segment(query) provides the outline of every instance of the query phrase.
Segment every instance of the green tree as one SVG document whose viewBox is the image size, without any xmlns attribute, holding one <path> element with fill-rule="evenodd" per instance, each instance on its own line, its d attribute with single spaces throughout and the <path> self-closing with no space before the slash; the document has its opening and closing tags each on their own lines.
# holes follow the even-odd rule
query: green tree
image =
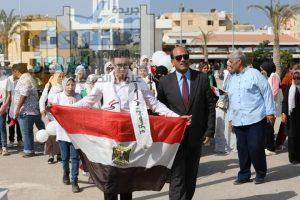
<svg viewBox="0 0 300 200">
<path fill-rule="evenodd" d="M 8 46 L 12 39 L 12 36 L 15 34 L 20 34 L 20 31 L 22 27 L 26 27 L 29 25 L 25 23 L 20 23 L 20 18 L 18 15 L 14 15 L 14 9 L 7 14 L 4 10 L 1 10 L 0 15 L 0 43 L 3 44 L 4 48 L 5 59 L 8 59 Z"/>
<path fill-rule="evenodd" d="M 273 62 L 274 62 L 276 66 L 276 70 L 278 74 L 281 74 L 280 59 L 280 37 L 279 39 L 280 33 L 280 29 L 282 25 L 286 23 L 289 19 L 293 18 L 296 12 L 300 10 L 300 5 L 291 5 L 285 4 L 287 5 L 281 5 L 280 0 L 270 0 L 270 5 L 260 6 L 262 5 L 252 5 L 248 6 L 248 9 L 257 9 L 262 11 L 269 19 L 272 25 L 274 33 L 273 58 Z"/>
</svg>

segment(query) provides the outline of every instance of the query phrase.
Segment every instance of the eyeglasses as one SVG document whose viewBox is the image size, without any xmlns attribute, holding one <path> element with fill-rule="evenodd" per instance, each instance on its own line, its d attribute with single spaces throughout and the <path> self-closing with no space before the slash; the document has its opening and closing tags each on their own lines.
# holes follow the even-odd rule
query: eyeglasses
<svg viewBox="0 0 300 200">
<path fill-rule="evenodd" d="M 294 77 L 294 80 L 300 80 L 300 77 Z"/>
<path fill-rule="evenodd" d="M 177 61 L 182 61 L 182 58 L 184 58 L 184 60 L 189 60 L 189 54 L 186 54 L 182 55 L 178 55 L 174 57 Z"/>
<path fill-rule="evenodd" d="M 117 64 L 113 65 L 120 69 L 122 69 L 120 68 L 126 69 L 130 67 L 126 64 Z"/>
</svg>

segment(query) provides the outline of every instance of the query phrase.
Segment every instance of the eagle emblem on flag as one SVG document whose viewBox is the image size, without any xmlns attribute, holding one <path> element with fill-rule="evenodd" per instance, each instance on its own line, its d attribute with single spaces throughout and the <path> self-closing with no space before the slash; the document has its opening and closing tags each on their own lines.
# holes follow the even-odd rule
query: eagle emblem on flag
<svg viewBox="0 0 300 200">
<path fill-rule="evenodd" d="M 113 148 L 113 152 L 112 159 L 113 163 L 117 165 L 118 166 L 127 166 L 129 163 L 129 158 L 131 150 L 131 148 L 127 147 L 123 146 L 125 145 L 119 144 L 118 146 L 114 147 Z"/>
</svg>

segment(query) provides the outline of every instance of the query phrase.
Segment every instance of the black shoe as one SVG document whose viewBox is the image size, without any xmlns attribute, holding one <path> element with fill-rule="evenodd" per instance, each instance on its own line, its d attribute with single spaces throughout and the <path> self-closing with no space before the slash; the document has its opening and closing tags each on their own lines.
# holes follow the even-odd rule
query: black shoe
<svg viewBox="0 0 300 200">
<path fill-rule="evenodd" d="M 22 157 L 25 158 L 30 158 L 35 156 L 35 153 L 24 153 Z"/>
<path fill-rule="evenodd" d="M 256 184 L 256 185 L 265 183 L 265 179 L 263 178 L 255 178 L 254 180 L 254 184 Z"/>
<path fill-rule="evenodd" d="M 62 162 L 61 155 L 57 155 L 57 162 Z"/>
<path fill-rule="evenodd" d="M 80 191 L 80 189 L 77 182 L 72 182 L 72 192 L 75 193 L 79 193 Z"/>
<path fill-rule="evenodd" d="M 48 159 L 48 164 L 54 164 L 54 158 L 52 157 Z"/>
<path fill-rule="evenodd" d="M 294 161 L 290 163 L 293 165 L 299 165 L 300 163 L 299 161 Z"/>
<path fill-rule="evenodd" d="M 70 185 L 70 179 L 68 174 L 64 174 L 63 177 L 63 183 L 66 185 Z"/>
<path fill-rule="evenodd" d="M 239 185 L 247 183 L 254 181 L 250 179 L 244 180 L 242 180 L 236 179 L 233 184 L 235 185 Z"/>
</svg>

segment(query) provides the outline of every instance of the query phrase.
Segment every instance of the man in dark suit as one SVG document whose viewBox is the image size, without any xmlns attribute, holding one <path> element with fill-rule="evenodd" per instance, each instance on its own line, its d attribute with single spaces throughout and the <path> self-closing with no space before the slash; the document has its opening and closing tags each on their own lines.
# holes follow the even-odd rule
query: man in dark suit
<svg viewBox="0 0 300 200">
<path fill-rule="evenodd" d="M 192 117 L 191 125 L 186 129 L 185 137 L 182 142 L 175 158 L 171 173 L 171 178 L 169 194 L 171 200 L 191 200 L 194 194 L 201 152 L 202 143 L 207 144 L 214 135 L 215 127 L 215 100 L 209 84 L 208 78 L 206 74 L 189 69 L 189 53 L 184 47 L 176 47 L 172 50 L 171 55 L 172 63 L 177 71 L 162 78 L 158 90 L 158 99 L 173 111 L 179 115 L 191 115 Z"/>
</svg>

